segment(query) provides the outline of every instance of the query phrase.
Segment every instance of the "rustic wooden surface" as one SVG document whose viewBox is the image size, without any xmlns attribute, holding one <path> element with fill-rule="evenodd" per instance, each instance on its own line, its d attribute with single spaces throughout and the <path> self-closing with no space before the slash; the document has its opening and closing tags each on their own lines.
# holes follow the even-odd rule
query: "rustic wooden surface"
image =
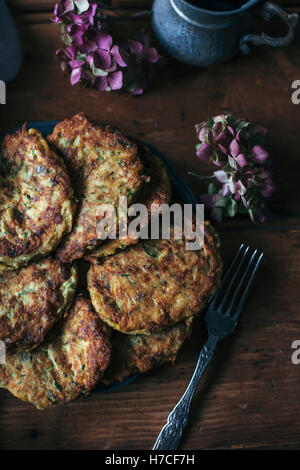
<svg viewBox="0 0 300 470">
<path fill-rule="evenodd" d="M 58 27 L 50 22 L 52 1 L 46 0 L 12 0 L 7 3 L 12 7 L 19 25 L 24 53 L 24 62 L 20 75 L 8 88 L 7 106 L 0 106 L 1 135 L 26 121 L 58 120 L 82 110 L 92 119 L 118 126 L 126 133 L 141 138 L 157 147 L 171 160 L 179 172 L 191 185 L 197 195 L 202 191 L 199 182 L 186 176 L 187 169 L 204 173 L 209 169 L 194 156 L 195 138 L 193 124 L 224 110 L 259 122 L 270 129 L 269 147 L 275 162 L 277 192 L 272 201 L 273 218 L 262 226 L 255 226 L 246 220 L 228 221 L 220 226 L 225 264 L 242 241 L 265 251 L 265 260 L 235 334 L 219 346 L 216 356 L 200 386 L 193 404 L 192 416 L 181 443 L 183 449 L 224 448 L 300 448 L 300 367 L 291 363 L 291 343 L 300 337 L 300 234 L 299 147 L 300 107 L 291 103 L 291 81 L 300 78 L 299 36 L 293 45 L 285 49 L 255 48 L 248 57 L 240 56 L 228 63 L 206 70 L 191 69 L 170 61 L 152 90 L 138 99 L 128 95 L 100 93 L 70 86 L 52 56 L 60 43 Z M 68 405 L 40 412 L 14 398 L 6 391 L 0 391 L 0 449 L 150 449 L 168 414 L 184 390 L 191 374 L 203 339 L 203 326 L 200 319 L 191 340 L 186 344 L 174 367 L 165 367 L 139 379 L 119 392 L 104 394 L 95 392 L 88 398 L 81 398 Z M 281 2 L 300 12 L 300 0 Z M 116 2 L 129 8 L 138 3 L 127 0 Z M 271 30 L 280 35 L 283 26 L 276 22 Z"/>
</svg>

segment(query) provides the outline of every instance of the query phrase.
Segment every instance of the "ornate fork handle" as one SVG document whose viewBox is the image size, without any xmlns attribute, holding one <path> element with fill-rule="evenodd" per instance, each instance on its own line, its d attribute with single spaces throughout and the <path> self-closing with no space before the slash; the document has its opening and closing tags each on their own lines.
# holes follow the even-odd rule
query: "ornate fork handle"
<svg viewBox="0 0 300 470">
<path fill-rule="evenodd" d="M 219 338 L 210 334 L 200 353 L 194 373 L 186 390 L 182 397 L 167 418 L 167 423 L 162 429 L 152 450 L 176 450 L 180 442 L 183 430 L 187 423 L 190 409 L 191 402 L 200 380 L 213 356 Z"/>
</svg>

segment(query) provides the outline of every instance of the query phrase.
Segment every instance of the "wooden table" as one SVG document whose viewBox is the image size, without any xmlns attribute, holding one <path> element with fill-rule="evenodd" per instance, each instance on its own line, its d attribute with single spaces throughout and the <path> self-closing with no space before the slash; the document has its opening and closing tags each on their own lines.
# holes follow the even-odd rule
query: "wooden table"
<svg viewBox="0 0 300 470">
<path fill-rule="evenodd" d="M 197 195 L 202 191 L 198 181 L 187 176 L 187 170 L 207 173 L 208 167 L 196 158 L 194 124 L 225 110 L 237 116 L 245 116 L 269 128 L 269 148 L 275 161 L 277 192 L 272 200 L 273 218 L 263 225 L 254 225 L 246 219 L 227 221 L 220 226 L 225 264 L 242 241 L 247 242 L 265 252 L 265 260 L 234 336 L 221 344 L 193 402 L 191 417 L 182 442 L 182 449 L 227 448 L 300 448 L 300 367 L 291 363 L 292 342 L 300 338 L 300 154 L 299 149 L 300 107 L 291 103 L 291 82 L 300 78 L 300 38 L 290 47 L 281 49 L 257 48 L 248 56 L 240 56 L 228 63 L 206 70 L 192 69 L 171 61 L 152 90 L 141 97 L 96 92 L 70 86 L 53 57 L 54 51 L 60 45 L 59 28 L 51 22 L 51 11 L 54 2 L 49 0 L 9 0 L 21 32 L 24 54 L 24 62 L 20 75 L 8 88 L 7 105 L 0 107 L 1 134 L 26 121 L 58 120 L 83 110 L 92 119 L 118 126 L 126 133 L 152 143 L 169 158 Z M 192 373 L 203 337 L 203 327 L 199 321 L 197 330 L 183 348 L 174 367 L 166 366 L 139 379 L 127 387 L 115 393 L 94 393 L 88 398 L 81 398 L 68 405 L 41 412 L 14 398 L 6 391 L 0 391 L 0 449 L 150 449 L 168 414 L 183 392 Z M 280 2 L 294 11 L 300 11 L 300 0 Z M 129 9 L 139 4 L 149 8 L 149 1 L 135 2 L 118 1 Z M 267 29 L 280 34 L 282 25 L 275 23 Z"/>
</svg>

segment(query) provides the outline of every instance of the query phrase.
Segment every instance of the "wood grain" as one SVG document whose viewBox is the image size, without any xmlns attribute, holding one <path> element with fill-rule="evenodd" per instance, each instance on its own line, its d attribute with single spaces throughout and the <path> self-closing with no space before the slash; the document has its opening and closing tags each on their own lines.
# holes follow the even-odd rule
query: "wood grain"
<svg viewBox="0 0 300 470">
<path fill-rule="evenodd" d="M 55 0 L 7 0 L 7 4 L 11 7 L 12 10 L 31 10 L 37 11 L 46 10 L 50 10 L 56 2 Z M 151 6 L 154 0 L 112 0 L 112 4 L 114 7 L 129 8 L 139 9 Z M 277 3 L 282 5 L 289 6 L 299 5 L 299 0 L 277 0 L 276 4 Z"/>
<path fill-rule="evenodd" d="M 269 128 L 269 149 L 274 160 L 277 192 L 272 201 L 273 217 L 263 226 L 254 226 L 247 219 L 229 220 L 220 226 L 225 264 L 242 241 L 265 251 L 265 260 L 235 334 L 219 346 L 216 356 L 199 388 L 193 407 L 192 416 L 182 443 L 183 449 L 222 448 L 300 448 L 299 402 L 300 367 L 291 363 L 291 343 L 300 337 L 299 289 L 300 281 L 300 242 L 299 139 L 300 107 L 291 103 L 291 81 L 300 78 L 299 36 L 293 45 L 285 49 L 253 48 L 249 56 L 240 56 L 228 63 L 208 69 L 192 69 L 167 59 L 152 90 L 139 98 L 117 93 L 107 94 L 70 86 L 54 58 L 54 50 L 60 46 L 59 29 L 49 21 L 51 2 L 44 0 L 14 0 L 9 3 L 17 14 L 24 52 L 24 62 L 20 75 L 8 88 L 7 105 L 0 107 L 0 134 L 4 133 L 27 121 L 58 120 L 82 110 L 92 119 L 118 126 L 126 133 L 151 143 L 165 154 L 198 195 L 206 188 L 201 181 L 186 176 L 189 169 L 206 175 L 211 169 L 196 158 L 194 124 L 224 110 L 256 121 Z M 184 390 L 192 372 L 204 335 L 203 322 L 199 319 L 192 338 L 187 342 L 174 367 L 165 367 L 139 379 L 121 391 L 108 394 L 95 392 L 88 398 L 82 398 L 68 405 L 41 412 L 13 398 L 5 391 L 0 391 L 0 449 L 150 449 L 168 414 Z M 282 25 L 275 23 L 269 26 L 272 33 L 280 34 Z M 300 7 L 300 2 L 282 2 Z M 262 31 L 262 22 L 257 22 L 257 29 Z"/>
</svg>

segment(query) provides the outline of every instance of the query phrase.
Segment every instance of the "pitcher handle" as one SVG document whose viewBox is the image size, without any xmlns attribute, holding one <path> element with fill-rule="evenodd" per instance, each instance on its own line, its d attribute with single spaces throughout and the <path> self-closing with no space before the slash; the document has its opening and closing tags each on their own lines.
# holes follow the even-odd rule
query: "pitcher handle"
<svg viewBox="0 0 300 470">
<path fill-rule="evenodd" d="M 263 3 L 260 9 L 260 13 L 263 19 L 267 21 L 271 20 L 275 15 L 277 15 L 282 18 L 284 22 L 288 25 L 289 30 L 286 36 L 277 38 L 273 38 L 267 34 L 263 33 L 261 35 L 251 34 L 244 35 L 240 40 L 240 48 L 244 54 L 248 54 L 250 50 L 248 43 L 251 43 L 255 45 L 268 45 L 274 47 L 280 47 L 289 45 L 293 41 L 295 33 L 295 29 L 298 22 L 299 16 L 297 13 L 289 13 L 277 4 L 267 1 Z"/>
</svg>

